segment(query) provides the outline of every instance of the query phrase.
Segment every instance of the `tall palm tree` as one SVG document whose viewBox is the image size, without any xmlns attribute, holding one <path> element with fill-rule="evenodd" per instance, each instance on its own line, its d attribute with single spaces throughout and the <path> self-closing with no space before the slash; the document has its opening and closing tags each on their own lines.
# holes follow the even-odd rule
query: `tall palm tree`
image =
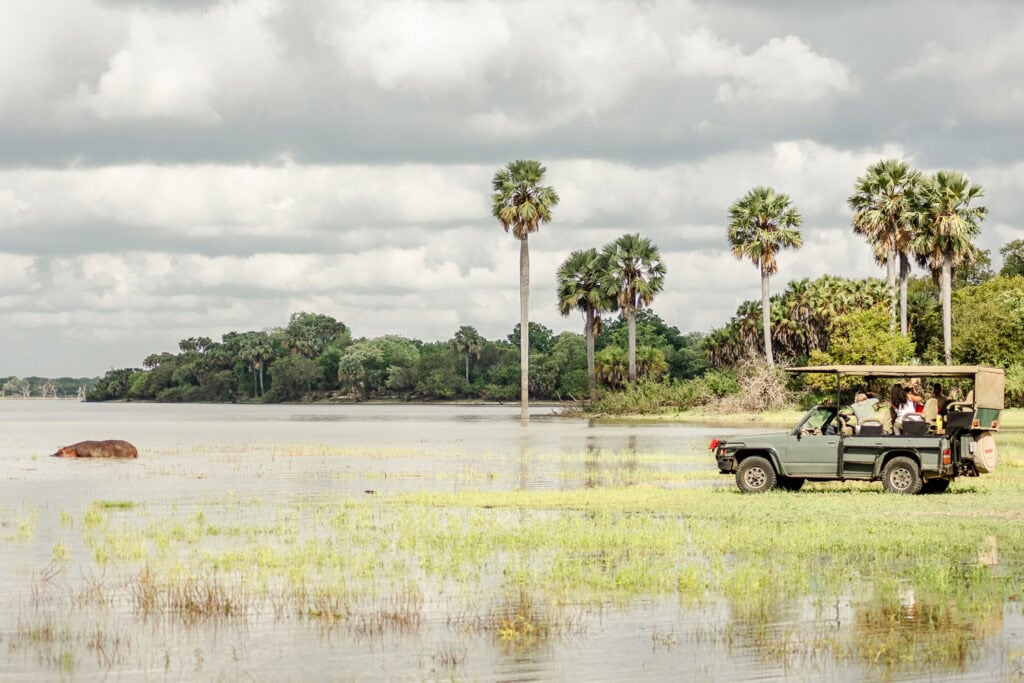
<svg viewBox="0 0 1024 683">
<path fill-rule="evenodd" d="M 492 213 L 499 221 L 506 232 L 511 232 L 514 238 L 520 240 L 520 288 L 521 318 L 520 329 L 528 332 L 529 274 L 529 259 L 528 236 L 539 229 L 540 224 L 550 222 L 552 209 L 559 203 L 559 197 L 553 187 L 541 185 L 546 169 L 540 162 L 529 160 L 515 160 L 495 172 L 492 181 Z M 520 334 L 521 392 L 521 420 L 525 426 L 528 422 L 529 362 L 529 334 Z"/>
<path fill-rule="evenodd" d="M 732 253 L 739 261 L 748 258 L 759 268 L 761 276 L 762 298 L 763 334 L 766 359 L 769 365 L 774 365 L 771 337 L 769 279 L 777 270 L 777 253 L 782 248 L 799 248 L 802 244 L 802 237 L 798 229 L 803 219 L 792 205 L 788 195 L 777 193 L 772 187 L 754 187 L 743 197 L 732 204 L 729 210 L 730 222 L 727 234 Z"/>
<path fill-rule="evenodd" d="M 595 337 L 600 334 L 602 325 L 600 312 L 615 310 L 616 300 L 608 294 L 605 280 L 607 276 L 607 267 L 601 254 L 595 249 L 573 251 L 561 265 L 557 272 L 557 293 L 559 310 L 563 316 L 567 316 L 574 310 L 582 312 L 584 319 L 584 332 L 586 339 L 588 382 L 591 399 L 595 399 L 596 383 L 595 358 Z"/>
<path fill-rule="evenodd" d="M 663 289 L 666 268 L 661 259 L 659 249 L 647 239 L 637 234 L 625 234 L 604 247 L 602 256 L 606 261 L 607 272 L 606 289 L 607 294 L 616 298 L 617 304 L 628 324 L 628 377 L 630 382 L 636 382 L 636 311 L 649 306 L 656 295 Z"/>
<path fill-rule="evenodd" d="M 473 326 L 461 326 L 455 334 L 453 338 L 449 343 L 451 347 L 465 359 L 465 384 L 469 387 L 469 360 L 471 355 L 476 356 L 478 360 L 483 347 L 484 340 Z"/>
<path fill-rule="evenodd" d="M 986 217 L 987 209 L 983 206 L 971 206 L 971 202 L 982 197 L 984 193 L 982 186 L 971 184 L 967 177 L 957 172 L 942 170 L 922 182 L 919 206 L 915 215 L 918 229 L 913 245 L 919 264 L 940 275 L 940 293 L 942 308 L 945 363 L 952 363 L 951 345 L 951 295 L 952 269 L 957 267 L 973 254 L 975 249 L 973 242 L 980 232 L 979 224 Z"/>
<path fill-rule="evenodd" d="M 907 335 L 907 282 L 909 275 L 909 258 L 914 231 L 914 211 L 922 175 L 902 160 L 889 159 L 880 161 L 868 168 L 866 175 L 857 179 L 854 192 L 847 200 L 853 212 L 852 225 L 855 233 L 866 236 L 873 247 L 876 261 L 887 265 L 888 279 L 894 303 L 898 259 L 900 333 Z M 892 323 L 895 327 L 895 304 L 889 306 Z"/>
</svg>

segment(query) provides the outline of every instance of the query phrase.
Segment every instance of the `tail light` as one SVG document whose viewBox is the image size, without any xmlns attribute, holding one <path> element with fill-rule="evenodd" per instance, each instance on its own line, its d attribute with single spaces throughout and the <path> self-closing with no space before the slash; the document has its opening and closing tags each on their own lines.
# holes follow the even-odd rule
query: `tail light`
<svg viewBox="0 0 1024 683">
<path fill-rule="evenodd" d="M 951 451 L 949 447 L 943 449 L 942 453 L 943 457 L 943 465 L 947 465 L 951 463 Z"/>
<path fill-rule="evenodd" d="M 710 443 L 710 448 L 711 450 L 715 450 L 718 446 L 720 442 L 718 439 L 712 439 Z"/>
<path fill-rule="evenodd" d="M 997 420 L 993 420 L 991 424 L 991 428 L 993 429 L 997 429 L 998 427 L 998 422 Z"/>
<path fill-rule="evenodd" d="M 978 419 L 974 419 L 972 425 L 972 427 L 976 428 L 980 427 L 980 422 Z"/>
</svg>

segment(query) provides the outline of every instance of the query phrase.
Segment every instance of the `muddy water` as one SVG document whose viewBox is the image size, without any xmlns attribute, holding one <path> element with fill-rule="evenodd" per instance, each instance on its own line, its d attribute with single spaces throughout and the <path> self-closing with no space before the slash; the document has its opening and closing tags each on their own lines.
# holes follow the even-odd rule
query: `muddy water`
<svg viewBox="0 0 1024 683">
<path fill-rule="evenodd" d="M 297 619 L 275 612 L 272 601 L 239 618 L 188 620 L 139 613 L 123 580 L 138 572 L 139 560 L 101 562 L 86 537 L 88 518 L 99 500 L 111 504 L 109 533 L 144 527 L 156 520 L 209 515 L 226 525 L 241 520 L 274 524 L 286 507 L 301 517 L 312 507 L 415 491 L 495 491 L 517 489 L 567 489 L 628 481 L 638 470 L 698 474 L 695 478 L 666 476 L 666 486 L 730 484 L 727 478 L 700 477 L 714 468 L 704 449 L 710 435 L 724 430 L 682 425 L 603 425 L 552 416 L 550 408 L 535 408 L 529 429 L 520 427 L 517 407 L 471 406 L 223 406 L 77 403 L 61 401 L 0 401 L 0 680 L 106 679 L 111 680 L 685 680 L 914 678 L 919 676 L 876 668 L 861 661 L 834 661 L 810 649 L 796 659 L 777 656 L 772 644 L 833 624 L 843 641 L 856 638 L 859 615 L 847 598 L 825 607 L 798 599 L 781 606 L 768 624 L 748 625 L 722 601 L 691 607 L 658 595 L 621 604 L 562 609 L 558 628 L 548 637 L 513 642 L 474 626 L 473 601 L 452 600 L 453 592 L 424 579 L 422 601 L 411 618 L 343 626 L 328 620 Z M 1007 669 L 1007 651 L 1024 651 L 1024 627 L 1018 610 L 1007 609 L 988 625 L 967 624 L 992 642 L 955 668 L 932 670 L 919 677 L 985 680 L 1021 672 Z M 67 461 L 45 457 L 60 446 L 82 439 L 128 439 L 140 449 L 139 461 Z"/>
</svg>

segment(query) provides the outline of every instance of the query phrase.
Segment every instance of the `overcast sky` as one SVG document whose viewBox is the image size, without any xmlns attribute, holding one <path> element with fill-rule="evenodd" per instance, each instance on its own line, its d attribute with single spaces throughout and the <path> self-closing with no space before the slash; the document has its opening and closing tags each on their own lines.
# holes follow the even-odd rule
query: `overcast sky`
<svg viewBox="0 0 1024 683">
<path fill-rule="evenodd" d="M 758 184 L 788 193 L 804 217 L 804 249 L 782 255 L 773 292 L 797 277 L 880 275 L 863 240 L 852 235 L 845 201 L 857 176 L 880 157 L 903 157 L 925 170 L 960 169 L 987 190 L 981 246 L 993 250 L 1024 233 L 1024 7 L 1015 2 L 611 2 L 352 0 L 31 0 L 0 3 L 0 375 L 98 375 L 113 367 L 137 366 L 151 352 L 176 350 L 180 338 L 285 325 L 290 313 L 302 310 L 329 314 L 351 326 L 355 337 L 395 333 L 427 340 L 448 339 L 460 325 L 474 325 L 488 338 L 504 337 L 518 321 L 518 245 L 489 214 L 490 178 L 513 158 L 541 159 L 562 199 L 551 222 L 531 238 L 531 319 L 558 330 L 582 331 L 582 319 L 558 317 L 553 271 L 572 250 L 601 245 L 625 232 L 640 232 L 660 246 L 669 273 L 653 310 L 684 331 L 705 331 L 726 322 L 743 300 L 760 297 L 757 270 L 730 257 L 724 237 L 728 204 Z"/>
</svg>

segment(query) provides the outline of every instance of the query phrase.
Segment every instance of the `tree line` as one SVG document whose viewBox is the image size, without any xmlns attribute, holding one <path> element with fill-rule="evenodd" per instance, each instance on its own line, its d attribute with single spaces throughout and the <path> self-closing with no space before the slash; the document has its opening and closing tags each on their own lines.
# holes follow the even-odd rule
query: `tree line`
<svg viewBox="0 0 1024 683">
<path fill-rule="evenodd" d="M 393 398 L 416 400 L 443 400 L 462 399 L 512 402 L 519 397 L 521 327 L 517 325 L 502 339 L 486 339 L 472 326 L 461 326 L 448 340 L 428 342 L 396 335 L 353 339 L 350 327 L 328 315 L 301 312 L 293 314 L 285 326 L 262 331 L 228 332 L 217 342 L 208 337 L 191 337 L 180 341 L 178 351 L 152 354 L 143 359 L 142 367 L 112 369 L 97 381 L 87 397 L 92 400 L 218 401 L 290 401 L 339 398 L 358 400 Z M 588 390 L 587 355 L 584 335 L 568 332 L 556 334 L 541 324 L 529 323 L 530 371 L 528 391 L 535 400 L 568 400 L 586 397 Z M 639 377 L 683 380 L 700 375 L 707 368 L 700 334 L 685 335 L 648 309 L 636 314 L 633 326 L 641 349 L 656 360 Z M 599 373 L 608 386 L 617 386 L 624 363 L 619 350 L 628 346 L 629 326 L 624 320 L 607 320 L 597 349 Z"/>
</svg>

